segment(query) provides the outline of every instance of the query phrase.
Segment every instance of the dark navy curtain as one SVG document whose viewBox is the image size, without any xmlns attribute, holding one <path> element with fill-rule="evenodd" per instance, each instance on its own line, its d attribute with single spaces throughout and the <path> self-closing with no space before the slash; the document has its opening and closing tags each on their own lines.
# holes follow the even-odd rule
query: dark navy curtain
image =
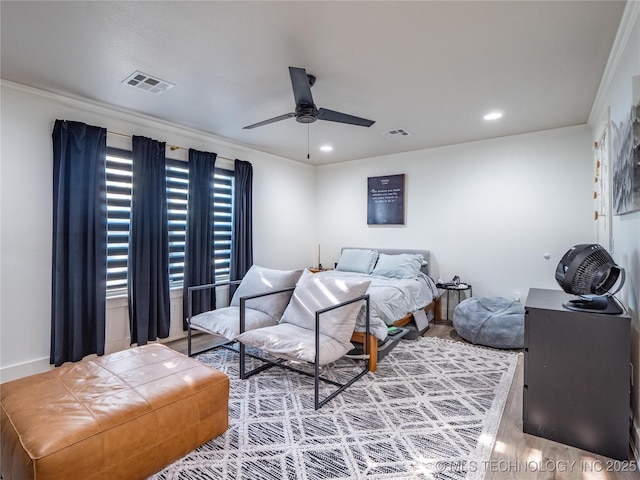
<svg viewBox="0 0 640 480">
<path fill-rule="evenodd" d="M 56 120 L 53 131 L 53 228 L 51 340 L 50 363 L 59 366 L 68 361 L 78 361 L 90 354 L 104 355 L 105 330 L 107 214 L 106 209 L 106 129 L 77 122 Z"/>
<path fill-rule="evenodd" d="M 251 163 L 235 159 L 234 165 L 234 186 L 233 209 L 233 226 L 230 271 L 230 280 L 238 280 L 242 279 L 253 263 L 252 220 L 252 181 L 253 175 Z"/>
<path fill-rule="evenodd" d="M 132 200 L 130 226 L 128 269 L 128 292 L 131 344 L 143 345 L 158 338 L 168 338 L 170 322 L 169 271 L 168 233 L 166 189 L 165 143 L 134 135 L 132 153 Z"/>
<path fill-rule="evenodd" d="M 183 329 L 187 329 L 186 319 L 188 315 L 188 287 L 213 283 L 215 282 L 214 272 L 215 268 L 214 258 L 213 231 L 214 216 L 213 209 L 214 178 L 216 154 L 189 149 L 189 183 L 185 251 L 183 301 Z M 192 315 L 211 310 L 215 307 L 215 288 L 193 292 Z"/>
</svg>

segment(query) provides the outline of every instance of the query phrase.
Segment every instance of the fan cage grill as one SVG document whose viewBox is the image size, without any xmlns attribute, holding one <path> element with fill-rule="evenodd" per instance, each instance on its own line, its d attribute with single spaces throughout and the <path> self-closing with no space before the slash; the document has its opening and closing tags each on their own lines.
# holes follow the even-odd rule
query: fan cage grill
<svg viewBox="0 0 640 480">
<path fill-rule="evenodd" d="M 575 294 L 588 294 L 592 293 L 591 287 L 593 280 L 604 267 L 610 264 L 610 257 L 607 252 L 601 249 L 597 249 L 592 252 L 581 262 L 571 280 L 571 288 Z"/>
</svg>

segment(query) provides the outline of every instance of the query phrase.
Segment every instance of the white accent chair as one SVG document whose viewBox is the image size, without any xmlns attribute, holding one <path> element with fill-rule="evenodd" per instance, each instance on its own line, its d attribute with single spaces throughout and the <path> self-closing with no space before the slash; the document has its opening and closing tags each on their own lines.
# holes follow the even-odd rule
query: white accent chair
<svg viewBox="0 0 640 480">
<path fill-rule="evenodd" d="M 275 270 L 253 265 L 245 275 L 241 281 L 229 281 L 191 287 L 188 288 L 188 305 L 189 309 L 187 321 L 188 329 L 187 337 L 188 345 L 188 355 L 192 357 L 192 331 L 197 330 L 204 333 L 220 337 L 223 345 L 235 341 L 241 330 L 241 324 L 244 331 L 274 325 L 278 323 L 289 302 L 295 286 L 302 272 L 301 270 L 291 271 Z M 192 316 L 192 302 L 193 292 L 213 288 L 238 285 L 229 306 L 215 309 Z"/>
<path fill-rule="evenodd" d="M 241 333 L 236 337 L 240 344 L 240 378 L 245 379 L 271 367 L 278 366 L 314 377 L 314 398 L 316 410 L 332 399 L 368 372 L 370 356 L 366 346 L 369 345 L 369 297 L 366 293 L 370 283 L 317 276 L 305 269 L 298 282 L 279 323 L 275 325 L 258 328 L 248 329 L 246 324 L 241 322 Z M 365 351 L 362 357 L 364 368 L 346 383 L 342 383 L 320 376 L 320 367 L 335 362 L 353 349 L 351 338 L 359 310 L 364 306 L 366 311 Z M 252 357 L 260 359 L 264 363 L 250 371 L 246 371 L 246 346 L 253 347 L 278 359 L 273 360 L 251 354 Z M 319 381 L 323 381 L 334 385 L 339 388 L 320 401 Z M 307 371 L 292 366 L 290 362 L 306 362 L 314 365 L 313 376 Z"/>
</svg>

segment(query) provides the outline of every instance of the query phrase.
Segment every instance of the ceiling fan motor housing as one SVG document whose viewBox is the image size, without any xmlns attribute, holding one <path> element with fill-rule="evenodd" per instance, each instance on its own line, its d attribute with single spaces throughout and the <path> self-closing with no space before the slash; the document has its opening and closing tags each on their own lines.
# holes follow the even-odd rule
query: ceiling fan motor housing
<svg viewBox="0 0 640 480">
<path fill-rule="evenodd" d="M 318 111 L 314 105 L 310 106 L 308 105 L 303 104 L 296 106 L 295 113 L 296 120 L 300 123 L 307 124 L 314 123 L 317 119 Z"/>
</svg>

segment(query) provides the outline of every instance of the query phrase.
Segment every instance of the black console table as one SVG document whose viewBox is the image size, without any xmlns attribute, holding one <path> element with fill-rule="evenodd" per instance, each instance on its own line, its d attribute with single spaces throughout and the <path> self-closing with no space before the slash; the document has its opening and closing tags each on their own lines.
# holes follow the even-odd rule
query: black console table
<svg viewBox="0 0 640 480">
<path fill-rule="evenodd" d="M 530 289 L 525 306 L 525 348 L 523 404 L 523 428 L 524 432 L 620 460 L 627 460 L 629 455 L 630 399 L 630 318 L 626 316 L 573 311 L 563 308 L 562 303 L 574 298 L 558 290 Z"/>
</svg>

